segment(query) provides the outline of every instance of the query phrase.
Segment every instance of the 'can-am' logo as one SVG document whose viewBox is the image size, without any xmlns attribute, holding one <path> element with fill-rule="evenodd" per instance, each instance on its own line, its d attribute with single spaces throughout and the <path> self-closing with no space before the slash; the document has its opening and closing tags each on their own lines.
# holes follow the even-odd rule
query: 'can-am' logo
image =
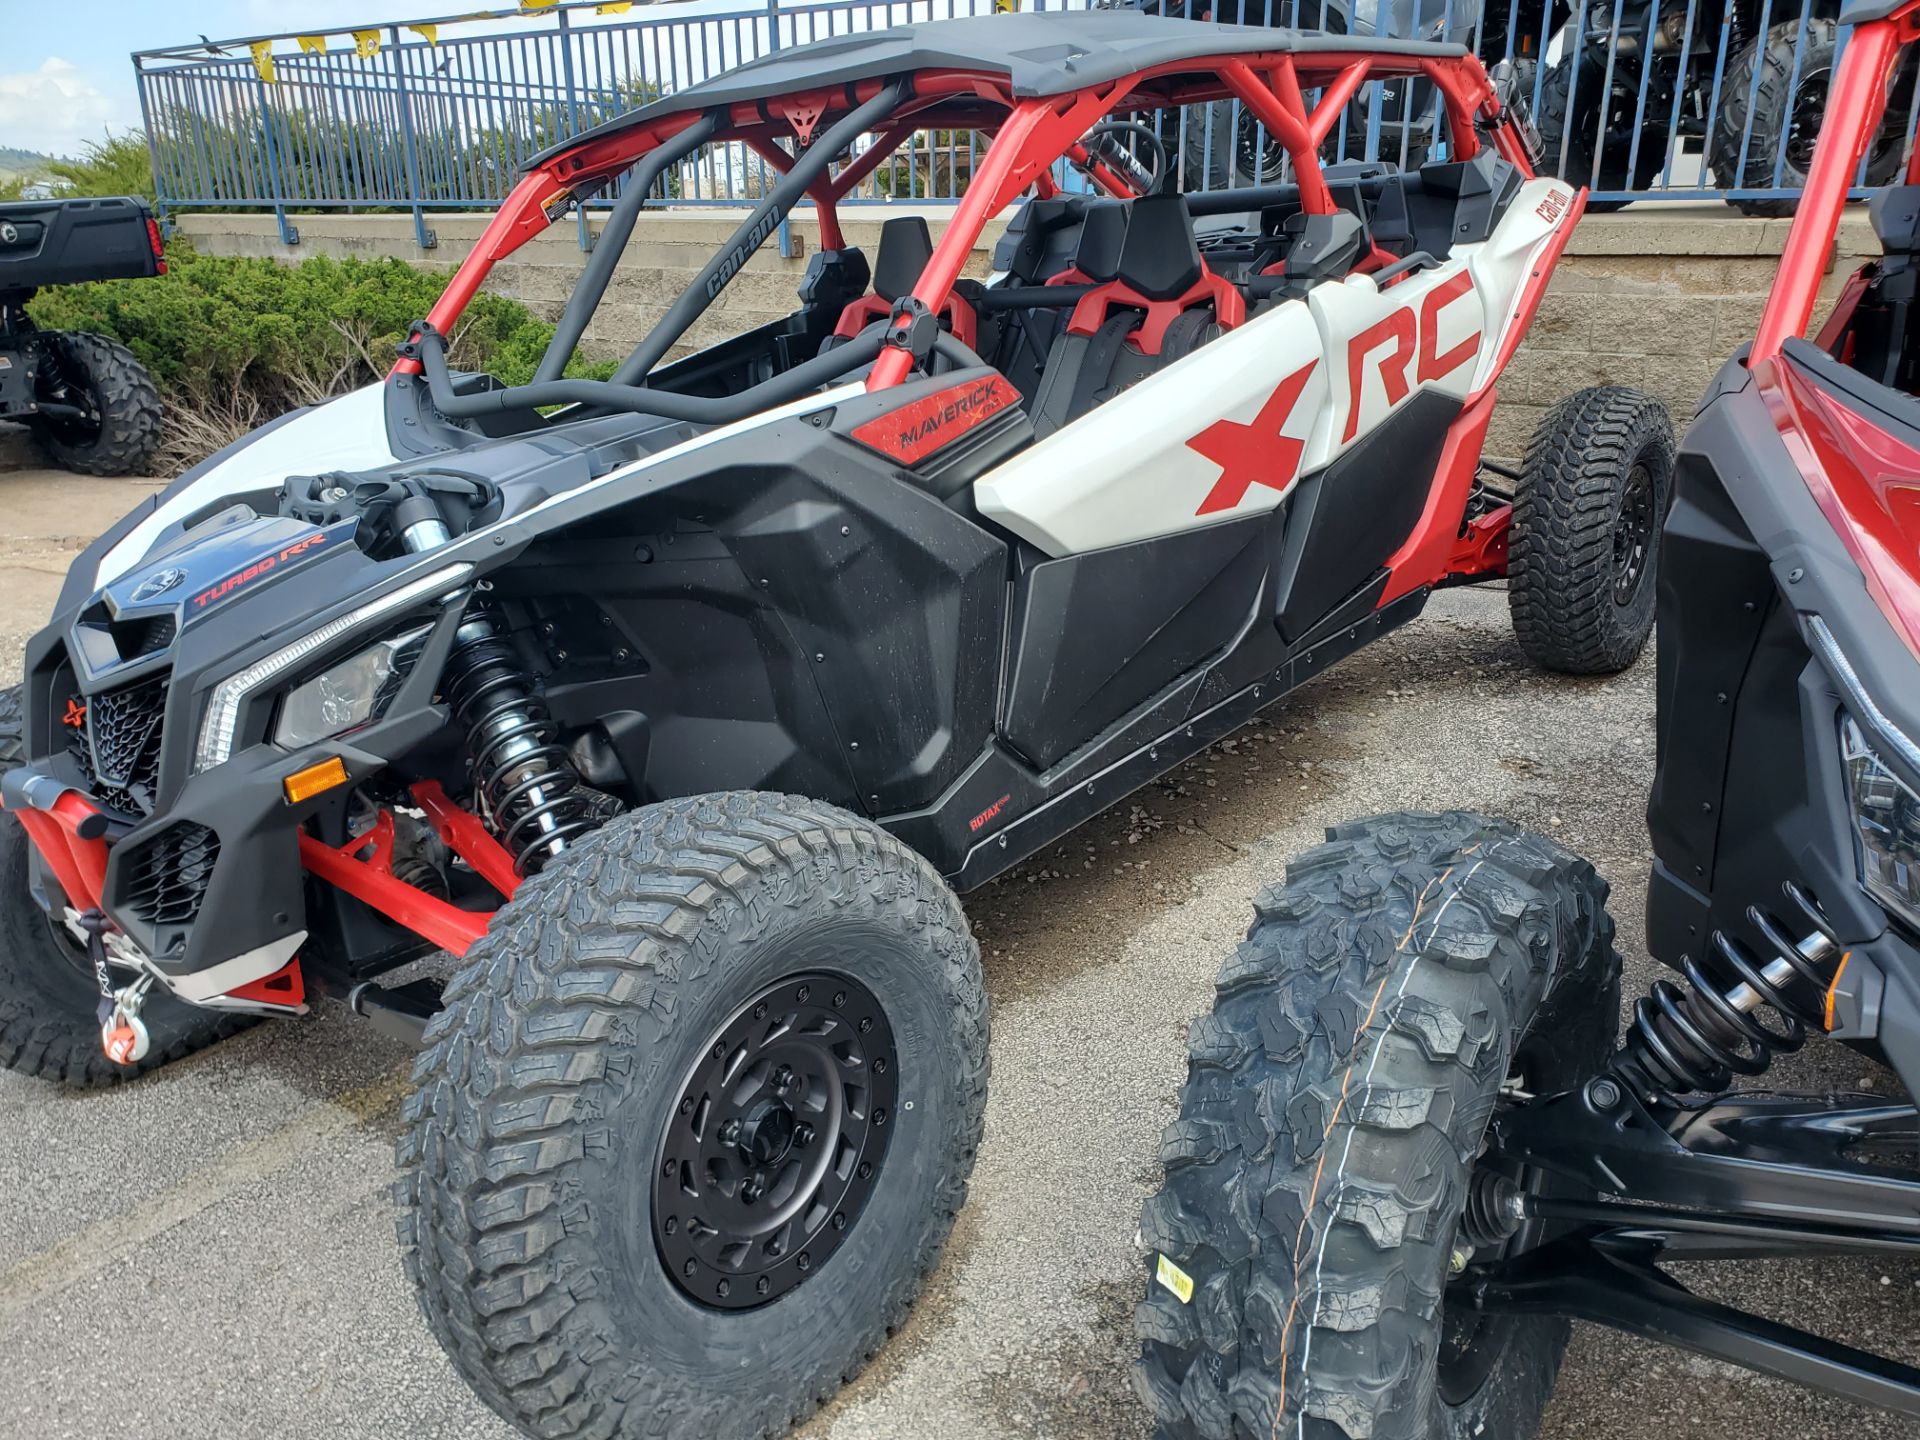
<svg viewBox="0 0 1920 1440">
<path fill-rule="evenodd" d="M 155 598 L 179 586 L 186 578 L 186 573 L 183 569 L 171 567 L 155 573 L 139 583 L 129 597 L 131 603 L 141 603 Z"/>
</svg>

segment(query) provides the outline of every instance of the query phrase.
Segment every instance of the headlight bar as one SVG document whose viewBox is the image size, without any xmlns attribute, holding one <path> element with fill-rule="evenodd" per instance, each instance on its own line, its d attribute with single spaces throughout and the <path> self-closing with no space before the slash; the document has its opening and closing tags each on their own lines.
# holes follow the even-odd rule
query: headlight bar
<svg viewBox="0 0 1920 1440">
<path fill-rule="evenodd" d="M 195 749 L 193 774 L 219 765 L 231 757 L 242 703 L 255 691 L 342 636 L 429 597 L 444 597 L 470 577 L 474 567 L 464 563 L 446 567 L 401 587 L 323 625 L 298 640 L 217 683 L 212 690 Z"/>
</svg>

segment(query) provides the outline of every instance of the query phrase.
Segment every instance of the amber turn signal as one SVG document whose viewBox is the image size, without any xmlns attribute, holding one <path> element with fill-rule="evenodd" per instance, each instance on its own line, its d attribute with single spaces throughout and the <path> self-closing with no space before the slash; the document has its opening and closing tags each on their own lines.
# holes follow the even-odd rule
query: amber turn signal
<svg viewBox="0 0 1920 1440">
<path fill-rule="evenodd" d="M 282 783 L 288 804 L 297 804 L 348 782 L 348 774 L 343 760 L 336 756 L 304 768 L 286 777 Z"/>
</svg>

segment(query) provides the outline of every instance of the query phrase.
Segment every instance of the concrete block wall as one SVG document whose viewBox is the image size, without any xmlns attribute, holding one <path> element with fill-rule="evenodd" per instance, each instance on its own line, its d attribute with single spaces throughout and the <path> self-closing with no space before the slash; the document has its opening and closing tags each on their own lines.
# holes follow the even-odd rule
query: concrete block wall
<svg viewBox="0 0 1920 1440">
<path fill-rule="evenodd" d="M 1683 429 L 1706 385 L 1728 355 L 1753 334 L 1789 222 L 1750 219 L 1717 205 L 1651 206 L 1584 218 L 1557 270 L 1531 330 L 1502 382 L 1487 449 L 1496 456 L 1519 457 L 1545 411 L 1562 396 L 1590 384 L 1621 384 L 1645 389 L 1665 402 Z M 449 273 L 474 245 L 488 217 L 462 214 L 432 217 L 440 247 L 423 252 L 414 244 L 411 218 L 401 215 L 299 216 L 300 245 L 284 246 L 269 215 L 183 215 L 178 226 L 203 253 L 265 256 L 290 262 L 315 254 L 395 257 Z M 591 357 L 619 356 L 634 346 L 738 223 L 739 213 L 687 209 L 643 215 L 582 347 Z M 805 262 L 819 240 L 815 223 L 800 217 L 791 228 L 804 253 L 784 260 L 770 240 L 687 335 L 676 355 L 792 311 Z M 494 269 L 488 289 L 522 301 L 548 321 L 556 318 L 584 259 L 574 221 L 547 230 Z M 1817 317 L 1862 258 L 1879 252 L 1860 206 L 1842 224 Z M 942 207 L 847 207 L 846 237 L 873 255 L 883 220 L 898 214 L 923 213 L 937 238 L 949 213 Z M 967 273 L 984 277 L 1001 224 L 994 223 L 978 242 Z"/>
</svg>

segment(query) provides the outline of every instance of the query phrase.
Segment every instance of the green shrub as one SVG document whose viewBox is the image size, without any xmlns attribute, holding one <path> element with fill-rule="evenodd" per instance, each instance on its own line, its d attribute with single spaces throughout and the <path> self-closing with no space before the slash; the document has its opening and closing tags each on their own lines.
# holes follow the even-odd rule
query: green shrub
<svg viewBox="0 0 1920 1440">
<path fill-rule="evenodd" d="M 291 267 L 266 259 L 207 257 L 178 240 L 168 246 L 168 273 L 158 279 L 101 282 L 49 290 L 30 302 L 31 317 L 44 329 L 93 331 L 121 340 L 148 366 L 169 400 L 169 461 L 190 463 L 271 418 L 375 381 L 388 371 L 410 324 L 428 314 L 447 277 L 414 269 L 403 261 L 313 258 Z M 451 338 L 451 363 L 460 368 L 488 370 L 509 384 L 529 381 L 553 331 L 516 301 L 482 293 L 470 304 Z M 574 361 L 568 375 L 605 376 L 613 367 Z"/>
</svg>

